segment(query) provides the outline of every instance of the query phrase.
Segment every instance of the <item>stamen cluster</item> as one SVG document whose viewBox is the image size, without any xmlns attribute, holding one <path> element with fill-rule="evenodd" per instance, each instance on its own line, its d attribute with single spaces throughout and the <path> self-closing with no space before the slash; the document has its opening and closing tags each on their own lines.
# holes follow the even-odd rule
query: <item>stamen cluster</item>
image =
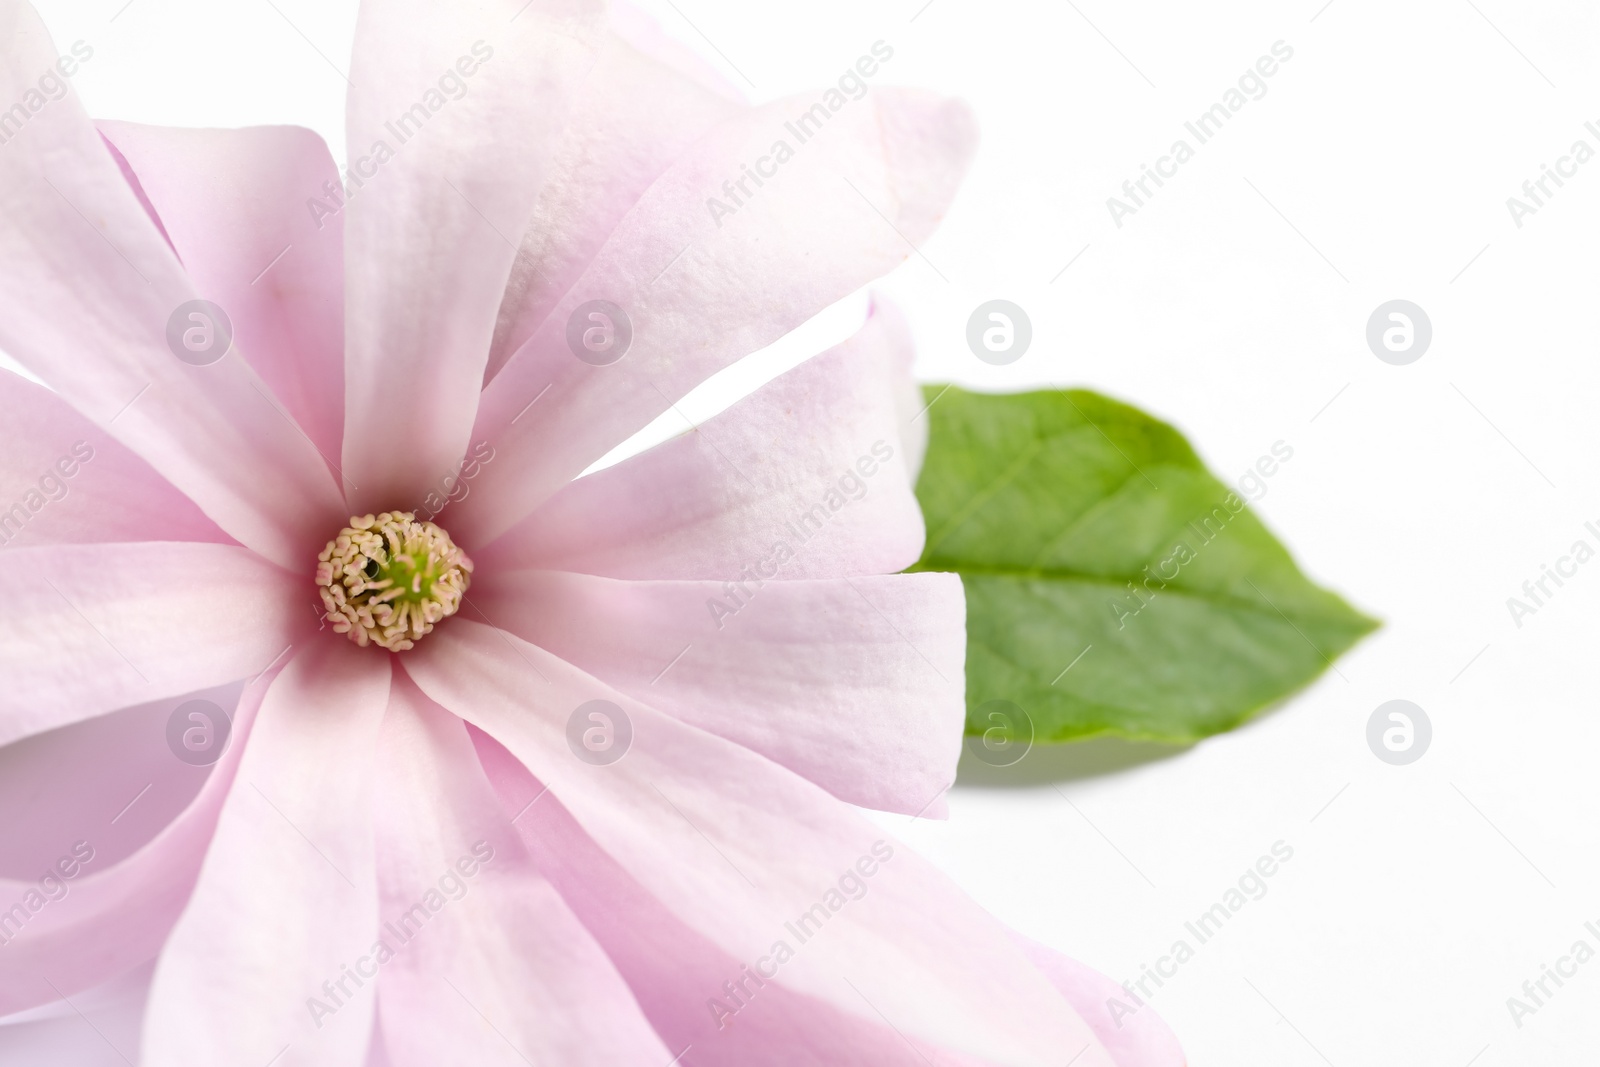
<svg viewBox="0 0 1600 1067">
<path fill-rule="evenodd" d="M 458 611 L 470 582 L 473 563 L 443 529 L 430 522 L 417 523 L 412 512 L 387 512 L 377 515 L 356 516 L 320 554 L 316 577 L 330 626 L 365 648 L 370 642 L 395 652 L 410 649 L 440 621 Z"/>
</svg>

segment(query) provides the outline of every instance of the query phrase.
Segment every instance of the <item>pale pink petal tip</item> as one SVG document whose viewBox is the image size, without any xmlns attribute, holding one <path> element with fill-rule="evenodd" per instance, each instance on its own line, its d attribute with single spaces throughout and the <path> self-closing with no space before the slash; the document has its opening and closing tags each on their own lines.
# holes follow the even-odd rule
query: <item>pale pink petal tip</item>
<svg viewBox="0 0 1600 1067">
<path fill-rule="evenodd" d="M 1088 1024 L 1119 1067 L 1183 1067 L 1188 1061 L 1176 1037 L 1152 1007 L 1097 971 L 1021 935 L 1013 933 L 1014 941 Z"/>
</svg>

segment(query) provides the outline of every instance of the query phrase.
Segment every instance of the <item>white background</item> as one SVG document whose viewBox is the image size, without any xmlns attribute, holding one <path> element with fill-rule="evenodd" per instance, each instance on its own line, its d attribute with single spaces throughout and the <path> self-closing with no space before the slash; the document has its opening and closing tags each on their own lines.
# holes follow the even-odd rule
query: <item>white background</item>
<svg viewBox="0 0 1600 1067">
<path fill-rule="evenodd" d="M 1256 507 L 1308 571 L 1387 623 L 1315 686 L 1243 729 L 1182 751 L 1104 742 L 1033 753 L 1005 773 L 964 764 L 947 823 L 890 821 L 1007 923 L 1122 980 L 1152 963 L 1277 840 L 1291 845 L 1294 859 L 1153 998 L 1198 1065 L 1577 1065 L 1600 1061 L 1600 959 L 1592 962 L 1517 1029 L 1505 1001 L 1566 951 L 1600 915 L 1595 627 L 1600 561 L 1587 565 L 1519 629 L 1505 601 L 1599 522 L 1595 338 L 1600 159 L 1585 168 L 1518 229 L 1505 200 L 1564 152 L 1600 114 L 1597 15 L 1578 2 L 1318 0 L 1230 5 L 819 0 L 772 6 L 722 0 L 662 0 L 647 7 L 757 101 L 827 84 L 882 38 L 896 53 L 875 81 L 921 85 L 966 98 L 983 127 L 983 150 L 945 227 L 881 287 L 906 307 L 920 341 L 919 376 L 1000 391 L 1062 383 L 1095 387 L 1177 423 L 1221 477 L 1234 480 L 1281 439 L 1295 450 Z M 340 150 L 344 81 L 356 5 L 348 0 L 52 0 L 39 5 L 62 48 L 81 37 L 96 49 L 74 83 L 94 115 L 180 125 L 304 124 Z M 1119 230 L 1105 202 L 1160 154 L 1279 39 L 1294 49 L 1267 87 Z M 1023 305 L 1036 330 L 1031 352 L 1008 368 L 980 364 L 962 339 L 967 314 L 995 296 Z M 1410 698 L 1431 716 L 1435 740 L 1419 763 L 1389 767 L 1366 748 L 1365 721 L 1380 702 Z M 1364 343 L 1368 314 L 1394 297 L 1421 304 L 1433 322 L 1433 346 L 1409 367 L 1380 363 Z M 850 332 L 858 299 L 767 354 L 762 376 Z M 749 381 L 731 373 L 696 396 L 695 418 L 725 404 Z"/>
</svg>

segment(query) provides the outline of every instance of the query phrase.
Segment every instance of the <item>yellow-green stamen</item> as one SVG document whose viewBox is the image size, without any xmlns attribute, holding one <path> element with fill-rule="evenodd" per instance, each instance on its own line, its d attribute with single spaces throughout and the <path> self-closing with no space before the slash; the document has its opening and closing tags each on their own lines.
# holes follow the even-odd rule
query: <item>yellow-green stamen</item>
<svg viewBox="0 0 1600 1067">
<path fill-rule="evenodd" d="M 443 529 L 430 522 L 418 523 L 410 512 L 387 512 L 377 515 L 356 516 L 320 554 L 316 577 L 330 626 L 365 648 L 370 642 L 395 652 L 410 649 L 440 621 L 458 612 L 473 571 L 472 562 Z"/>
</svg>

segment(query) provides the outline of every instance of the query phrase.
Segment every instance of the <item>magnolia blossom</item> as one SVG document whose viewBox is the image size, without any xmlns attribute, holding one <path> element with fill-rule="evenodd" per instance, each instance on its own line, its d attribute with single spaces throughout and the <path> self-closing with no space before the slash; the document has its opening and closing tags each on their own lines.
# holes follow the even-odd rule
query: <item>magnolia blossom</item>
<svg viewBox="0 0 1600 1067">
<path fill-rule="evenodd" d="M 101 1033 L 123 1058 L 156 1067 L 561 1064 L 1179 1064 L 1182 1053 L 1140 998 L 1004 929 L 858 808 L 938 817 L 956 764 L 963 722 L 964 601 L 955 575 L 895 574 L 918 557 L 924 532 L 911 488 L 920 452 L 907 329 L 881 301 L 859 332 L 690 432 L 594 474 L 583 472 L 706 378 L 894 267 L 932 232 L 974 150 L 974 126 L 962 106 L 920 92 L 866 88 L 887 47 L 832 89 L 752 108 L 643 25 L 589 0 L 367 0 L 361 7 L 348 104 L 348 171 L 305 129 L 182 130 L 88 120 L 67 81 L 87 49 L 59 47 L 21 0 L 1 0 L 0 163 L 0 346 L 50 388 L 0 373 L 0 679 L 0 803 L 13 812 L 0 865 L 0 1013 L 62 1004 L 155 960 L 136 1051 Z"/>
</svg>

